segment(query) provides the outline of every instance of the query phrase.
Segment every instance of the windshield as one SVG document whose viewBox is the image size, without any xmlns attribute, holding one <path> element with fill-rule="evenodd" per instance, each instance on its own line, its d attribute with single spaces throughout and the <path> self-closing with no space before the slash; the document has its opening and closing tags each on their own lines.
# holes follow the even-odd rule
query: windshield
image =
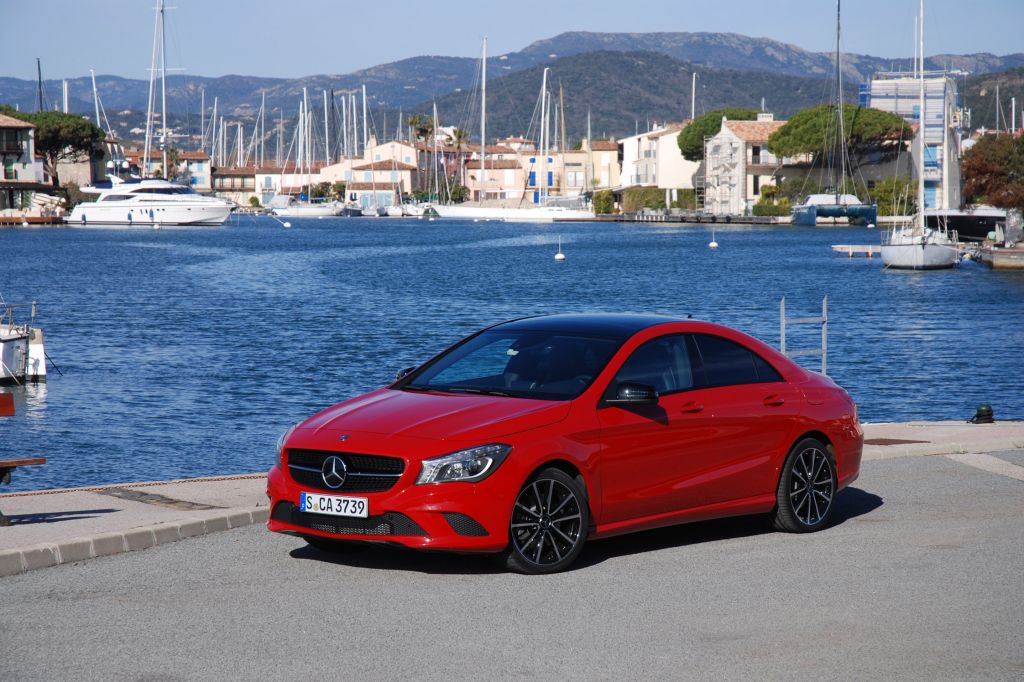
<svg viewBox="0 0 1024 682">
<path fill-rule="evenodd" d="M 494 330 L 480 334 L 443 355 L 407 382 L 396 387 L 405 390 L 425 390 L 455 393 L 471 393 L 551 400 L 569 400 L 581 394 L 593 381 L 621 344 L 617 339 L 548 331 L 525 330 L 513 331 Z"/>
</svg>

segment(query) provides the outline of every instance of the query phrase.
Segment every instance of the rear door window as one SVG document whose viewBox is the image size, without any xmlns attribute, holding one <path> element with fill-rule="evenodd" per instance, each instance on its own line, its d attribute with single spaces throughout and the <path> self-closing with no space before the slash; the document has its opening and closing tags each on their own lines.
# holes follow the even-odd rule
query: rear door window
<svg viewBox="0 0 1024 682">
<path fill-rule="evenodd" d="M 672 335 L 657 338 L 645 343 L 635 350 L 620 369 L 609 390 L 613 391 L 620 383 L 634 383 L 652 386 L 661 395 L 686 390 L 694 387 L 694 380 L 685 335 Z"/>
<path fill-rule="evenodd" d="M 745 347 L 728 339 L 708 334 L 695 334 L 694 339 L 699 350 L 706 382 L 709 387 L 754 383 L 781 380 L 765 361 Z M 774 374 L 775 378 L 762 379 L 759 373 L 759 365 L 765 365 L 764 374 Z"/>
</svg>

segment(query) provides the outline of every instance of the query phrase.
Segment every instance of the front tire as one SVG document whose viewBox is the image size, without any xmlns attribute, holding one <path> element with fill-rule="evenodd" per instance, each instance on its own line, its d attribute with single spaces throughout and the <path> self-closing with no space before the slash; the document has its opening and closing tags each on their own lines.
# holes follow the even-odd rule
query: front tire
<svg viewBox="0 0 1024 682">
<path fill-rule="evenodd" d="M 511 570 L 526 574 L 544 574 L 562 571 L 575 561 L 582 550 L 589 527 L 589 516 L 586 491 L 581 482 L 558 469 L 546 467 L 528 480 L 519 493 L 513 506 L 509 530 L 509 546 L 504 555 L 506 566 Z"/>
<path fill-rule="evenodd" d="M 777 503 L 774 521 L 775 528 L 786 532 L 801 533 L 817 531 L 826 526 L 831 518 L 837 485 L 835 464 L 826 446 L 815 438 L 805 438 L 796 444 L 788 456 L 783 467 L 777 490 Z"/>
</svg>

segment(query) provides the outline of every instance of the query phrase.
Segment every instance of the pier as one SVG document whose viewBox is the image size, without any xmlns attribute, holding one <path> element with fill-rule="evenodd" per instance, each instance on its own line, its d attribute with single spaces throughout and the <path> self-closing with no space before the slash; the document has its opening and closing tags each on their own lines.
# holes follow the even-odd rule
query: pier
<svg viewBox="0 0 1024 682">
<path fill-rule="evenodd" d="M 850 258 L 857 256 L 864 256 L 871 259 L 875 254 L 880 254 L 880 245 L 840 245 L 832 245 L 833 252 L 846 254 Z"/>
</svg>

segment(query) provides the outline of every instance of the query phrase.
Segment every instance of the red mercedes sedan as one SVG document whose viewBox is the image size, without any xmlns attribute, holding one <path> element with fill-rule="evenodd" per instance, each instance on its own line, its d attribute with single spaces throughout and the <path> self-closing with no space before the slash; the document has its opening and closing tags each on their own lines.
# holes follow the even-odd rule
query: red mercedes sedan
<svg viewBox="0 0 1024 682">
<path fill-rule="evenodd" d="M 715 324 L 650 315 L 576 314 L 526 318 L 495 325 L 467 337 L 419 367 L 403 371 L 392 385 L 330 407 L 292 428 L 280 440 L 276 465 L 269 471 L 270 530 L 300 536 L 317 548 L 334 552 L 352 541 L 388 542 L 414 548 L 498 553 L 510 569 L 526 573 L 549 573 L 565 569 L 578 557 L 586 540 L 668 525 L 738 515 L 771 514 L 778 529 L 793 532 L 815 531 L 828 525 L 837 492 L 858 477 L 864 437 L 852 398 L 828 378 L 804 369 L 765 344 L 740 332 Z"/>
</svg>

